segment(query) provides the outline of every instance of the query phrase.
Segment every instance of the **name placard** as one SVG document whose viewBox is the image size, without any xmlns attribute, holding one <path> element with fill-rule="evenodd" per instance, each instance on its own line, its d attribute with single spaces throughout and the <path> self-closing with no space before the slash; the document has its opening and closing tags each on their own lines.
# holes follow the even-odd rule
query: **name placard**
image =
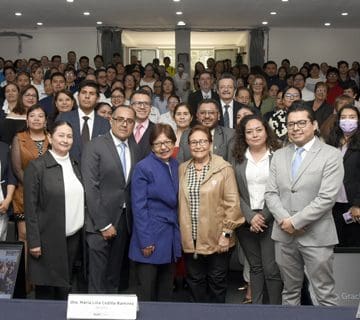
<svg viewBox="0 0 360 320">
<path fill-rule="evenodd" d="M 129 295 L 111 294 L 107 295 L 103 294 L 69 294 L 67 308 L 67 319 L 97 319 L 108 320 L 112 319 L 121 320 L 135 320 L 138 307 L 138 300 L 136 295 Z"/>
</svg>

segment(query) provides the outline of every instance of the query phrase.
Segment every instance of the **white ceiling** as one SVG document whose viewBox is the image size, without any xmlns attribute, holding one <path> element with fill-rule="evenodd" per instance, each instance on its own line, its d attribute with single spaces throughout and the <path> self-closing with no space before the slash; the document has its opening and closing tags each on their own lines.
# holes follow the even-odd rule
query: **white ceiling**
<svg viewBox="0 0 360 320">
<path fill-rule="evenodd" d="M 262 21 L 269 21 L 268 27 L 301 27 L 324 28 L 324 22 L 331 22 L 331 27 L 338 28 L 360 28 L 360 0 L 290 0 L 286 3 L 279 0 L 182 0 L 176 3 L 171 0 L 76 0 L 72 3 L 68 3 L 64 0 L 0 0 L 1 5 L 0 14 L 0 31 L 9 31 L 15 29 L 29 29 L 55 27 L 95 27 L 97 21 L 102 21 L 104 25 L 133 28 L 145 27 L 162 28 L 174 28 L 178 20 L 184 20 L 190 28 L 251 28 L 261 26 Z M 17 18 L 13 13 L 21 11 L 23 16 Z M 174 13 L 179 10 L 184 12 L 180 18 Z M 90 16 L 83 16 L 83 11 L 90 11 Z M 40 20 L 44 25 L 40 27 L 35 26 Z M 270 11 L 276 11 L 278 15 L 270 15 Z M 349 16 L 342 16 L 341 12 L 348 12 Z"/>
</svg>

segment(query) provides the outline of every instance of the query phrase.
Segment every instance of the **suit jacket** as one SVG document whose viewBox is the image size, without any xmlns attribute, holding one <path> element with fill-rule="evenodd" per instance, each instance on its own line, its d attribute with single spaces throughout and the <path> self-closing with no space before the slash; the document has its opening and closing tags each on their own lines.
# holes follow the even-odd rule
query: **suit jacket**
<svg viewBox="0 0 360 320">
<path fill-rule="evenodd" d="M 233 137 L 235 133 L 233 129 L 221 127 L 222 126 L 217 126 L 214 133 L 213 140 L 213 153 L 222 157 L 224 160 L 228 160 L 229 148 L 229 144 Z M 188 136 L 191 129 L 186 129 L 183 133 L 180 140 L 179 147 L 179 152 L 177 156 L 177 160 L 181 163 L 191 159 L 190 149 L 188 143 Z"/>
<path fill-rule="evenodd" d="M 7 192 L 7 188 L 8 184 L 17 186 L 17 181 L 13 173 L 12 166 L 10 159 L 10 152 L 9 147 L 6 143 L 0 142 L 0 161 L 1 165 L 0 180 L 2 181 L 1 186 L 4 197 L 6 197 Z"/>
<path fill-rule="evenodd" d="M 343 158 L 344 169 L 345 171 L 343 183 L 346 191 L 347 198 L 350 204 L 354 206 L 360 206 L 360 149 L 354 148 L 349 148 L 346 152 Z"/>
<path fill-rule="evenodd" d="M 233 101 L 233 128 L 236 128 L 237 113 L 243 106 L 244 105 L 234 100 Z M 220 117 L 219 124 L 220 126 L 224 126 L 224 120 L 223 111 L 221 105 L 220 99 L 218 99 L 218 100 L 220 107 Z"/>
<path fill-rule="evenodd" d="M 144 133 L 138 144 L 136 142 L 133 133 L 129 138 L 129 140 L 133 143 L 137 144 L 138 145 L 140 150 L 141 150 L 141 159 L 147 156 L 151 151 L 150 139 L 150 135 L 154 128 L 155 124 L 150 121 L 148 127 Z"/>
<path fill-rule="evenodd" d="M 250 199 L 247 180 L 246 177 L 246 169 L 248 160 L 246 159 L 240 163 L 233 159 L 229 160 L 232 165 L 234 169 L 238 187 L 240 195 L 240 203 L 241 209 L 247 221 L 250 225 L 251 220 L 257 213 L 251 209 Z M 273 216 L 264 202 L 264 205 L 262 213 L 264 217 L 267 224 L 273 220 Z M 270 156 L 271 161 L 272 156 Z"/>
<path fill-rule="evenodd" d="M 73 143 L 72 147 L 70 151 L 70 156 L 76 160 L 76 161 L 80 162 L 81 158 L 82 149 L 83 149 L 81 136 L 81 132 L 78 108 L 69 112 L 61 113 L 57 118 L 57 120 L 61 120 L 66 121 L 70 123 L 73 129 Z M 95 115 L 91 139 L 104 134 L 110 130 L 110 126 L 109 121 L 99 116 L 98 116 L 95 111 Z"/>
<path fill-rule="evenodd" d="M 127 182 L 125 179 L 120 158 L 110 132 L 107 132 L 105 135 L 97 137 L 85 145 L 83 153 L 81 166 L 85 190 L 87 207 L 85 219 L 86 227 L 86 231 L 94 233 L 97 232 L 110 224 L 117 226 L 121 215 L 123 212 L 123 206 L 126 202 L 126 216 L 128 232 L 130 233 L 132 226 L 130 187 L 132 173 L 134 166 L 139 159 L 139 155 L 138 146 L 128 139 L 131 161 L 131 167 L 127 166 L 127 171 L 130 168 Z"/>
<path fill-rule="evenodd" d="M 332 209 L 343 180 L 344 172 L 342 161 L 342 156 L 339 150 L 323 143 L 317 137 L 315 142 L 303 160 L 298 171 L 297 175 L 293 180 L 291 177 L 291 166 L 295 149 L 293 143 L 275 152 L 271 163 L 269 179 L 265 194 L 266 204 L 273 215 L 276 221 L 273 226 L 272 237 L 274 240 L 284 242 L 291 242 L 295 236 L 298 242 L 304 246 L 324 246 L 333 245 L 338 242 L 334 221 L 332 215 Z M 296 230 L 304 229 L 304 233 L 295 235 L 291 235 L 281 230 L 279 224 L 283 219 L 291 217 L 292 224 Z"/>
<path fill-rule="evenodd" d="M 196 114 L 198 105 L 200 101 L 204 99 L 202 95 L 201 89 L 196 91 L 191 93 L 190 94 L 188 98 L 188 104 L 190 105 L 193 118 L 191 125 L 192 126 L 196 124 L 197 123 L 196 118 Z M 211 99 L 215 99 L 215 100 L 219 101 L 219 97 L 216 91 L 211 90 Z"/>
<path fill-rule="evenodd" d="M 71 273 L 68 269 L 68 258 L 67 243 L 65 231 L 65 203 L 64 178 L 62 168 L 54 158 L 49 151 L 44 154 L 44 155 L 30 162 L 24 173 L 24 207 L 25 207 L 27 239 L 29 248 L 42 247 L 43 254 L 39 260 L 29 256 L 29 269 L 30 277 L 35 284 L 42 285 L 65 287 L 70 287 L 70 281 L 69 276 Z M 81 181 L 80 170 L 76 161 L 70 160 L 76 177 Z M 51 272 L 48 270 L 51 265 Z"/>
</svg>

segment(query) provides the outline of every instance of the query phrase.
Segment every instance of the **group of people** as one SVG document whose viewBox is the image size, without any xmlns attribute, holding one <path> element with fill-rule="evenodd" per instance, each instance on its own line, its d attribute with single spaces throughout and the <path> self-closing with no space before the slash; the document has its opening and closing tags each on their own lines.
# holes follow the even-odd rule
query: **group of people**
<svg viewBox="0 0 360 320">
<path fill-rule="evenodd" d="M 1 149 L 0 237 L 6 238 L 7 213 L 11 212 L 17 224 L 18 239 L 26 244 L 29 284 L 35 285 L 35 296 L 40 299 L 65 299 L 81 264 L 89 293 L 118 293 L 129 286 L 129 259 L 135 268 L 137 292 L 141 300 L 171 301 L 176 264 L 182 263 L 191 299 L 195 302 L 225 302 L 230 258 L 236 243 L 241 247 L 249 264 L 249 299 L 253 303 L 300 304 L 305 272 L 318 304 L 336 305 L 332 267 L 334 246 L 360 246 L 360 144 L 359 111 L 356 105 L 357 88 L 346 89 L 354 79 L 345 79 L 333 68 L 327 69 L 327 82 L 316 76 L 317 64 L 309 66 L 311 80 L 293 68 L 293 84 L 289 79 L 290 65 L 278 68 L 273 60 L 247 74 L 245 65 L 233 67 L 217 62 L 203 70 L 197 65 L 195 82 L 198 89 L 184 96 L 175 94 L 176 69 L 170 66 L 170 59 L 164 59 L 163 77 L 156 95 L 155 64 L 148 64 L 143 68 L 136 60 L 124 67 L 120 61 L 103 69 L 101 56 L 94 57 L 95 75 L 90 70 L 88 57 L 80 57 L 78 71 L 73 53 L 69 52 L 69 65 L 61 67 L 58 55 L 53 57 L 54 64 L 48 73 L 52 93 L 40 100 L 42 92 L 35 80 L 44 61 L 32 61 L 34 85 L 26 82 L 26 72 L 17 70 L 15 66 L 5 67 L 4 104 L 0 130 Z M 339 91 L 332 86 L 334 74 L 346 83 Z M 15 69 L 15 78 L 9 77 Z"/>
</svg>

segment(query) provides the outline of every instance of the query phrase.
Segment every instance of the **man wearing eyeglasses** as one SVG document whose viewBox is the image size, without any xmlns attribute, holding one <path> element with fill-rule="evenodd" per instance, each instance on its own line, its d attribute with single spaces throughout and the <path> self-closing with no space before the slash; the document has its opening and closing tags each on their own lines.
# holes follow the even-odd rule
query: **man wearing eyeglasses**
<svg viewBox="0 0 360 320">
<path fill-rule="evenodd" d="M 128 251 L 129 239 L 132 226 L 132 219 L 130 197 L 130 182 L 134 166 L 140 158 L 140 154 L 137 144 L 129 138 L 132 134 L 135 123 L 135 112 L 131 107 L 119 106 L 113 113 L 110 121 L 111 129 L 105 135 L 98 137 L 87 144 L 84 150 L 82 158 L 82 171 L 87 204 L 86 221 L 86 238 L 89 250 L 89 292 L 96 293 L 118 293 L 119 289 L 128 275 L 122 272 L 123 265 Z"/>
<path fill-rule="evenodd" d="M 147 156 L 151 151 L 151 146 L 149 141 L 150 135 L 154 127 L 154 123 L 149 120 L 151 109 L 151 97 L 148 91 L 141 89 L 132 93 L 130 100 L 130 105 L 134 110 L 136 114 L 136 120 L 135 125 L 133 129 L 133 135 L 129 138 L 139 146 L 143 153 L 143 157 Z"/>
<path fill-rule="evenodd" d="M 301 101 L 295 101 L 288 111 L 287 120 L 288 138 L 292 143 L 274 153 L 271 163 L 269 179 L 265 194 L 266 203 L 275 219 L 272 232 L 272 238 L 275 242 L 275 257 L 284 282 L 283 299 L 283 304 L 290 305 L 299 305 L 305 269 L 317 301 L 320 305 L 331 306 L 337 303 L 337 298 L 334 290 L 333 265 L 333 247 L 338 241 L 334 221 L 332 215 L 332 209 L 343 180 L 344 172 L 341 153 L 336 149 L 321 142 L 315 135 L 317 124 L 313 110 Z"/>
<path fill-rule="evenodd" d="M 199 103 L 196 115 L 198 124 L 199 123 L 210 129 L 211 134 L 213 139 L 212 149 L 212 153 L 222 156 L 226 160 L 228 159 L 229 143 L 234 135 L 235 130 L 230 128 L 226 128 L 219 125 L 220 115 L 220 111 L 219 102 L 213 99 L 204 99 Z M 190 149 L 188 143 L 188 137 L 190 129 L 184 131 L 181 137 L 179 145 L 179 152 L 176 159 L 180 162 L 184 162 L 190 159 L 191 157 Z"/>
</svg>

